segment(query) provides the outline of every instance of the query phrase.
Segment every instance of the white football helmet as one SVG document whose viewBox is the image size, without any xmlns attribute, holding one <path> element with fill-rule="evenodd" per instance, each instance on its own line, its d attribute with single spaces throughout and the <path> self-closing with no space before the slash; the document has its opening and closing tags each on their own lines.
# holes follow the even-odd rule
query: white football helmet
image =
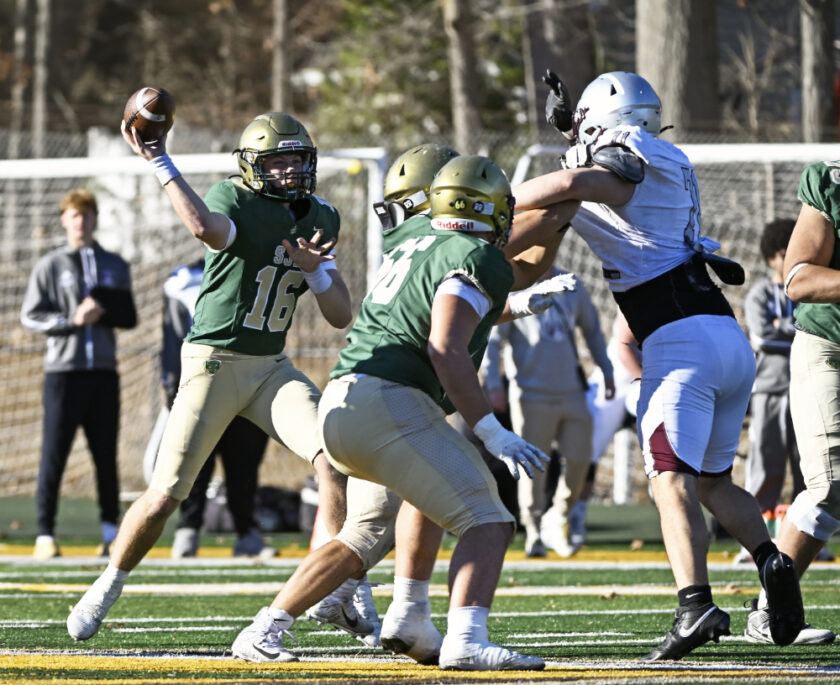
<svg viewBox="0 0 840 685">
<path fill-rule="evenodd" d="M 589 144 L 595 141 L 603 130 L 622 125 L 638 126 L 656 137 L 661 131 L 661 102 L 651 85 L 639 75 L 631 72 L 614 71 L 600 75 L 584 89 L 573 117 L 573 131 L 580 143 Z"/>
</svg>

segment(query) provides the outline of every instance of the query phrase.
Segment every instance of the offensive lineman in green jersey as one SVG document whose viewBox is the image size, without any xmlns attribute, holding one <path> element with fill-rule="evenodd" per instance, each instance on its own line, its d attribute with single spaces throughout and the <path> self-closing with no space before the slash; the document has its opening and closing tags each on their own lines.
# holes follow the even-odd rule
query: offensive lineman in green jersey
<svg viewBox="0 0 840 685">
<path fill-rule="evenodd" d="M 543 668 L 544 662 L 491 644 L 487 639 L 486 618 L 514 521 L 500 501 L 494 479 L 476 449 L 446 422 L 441 405 L 454 404 L 489 447 L 518 477 L 518 469 L 540 468 L 546 456 L 497 424 L 478 383 L 476 371 L 490 327 L 505 309 L 508 291 L 514 284 L 527 285 L 526 268 L 509 263 L 499 247 L 507 241 L 513 205 L 509 184 L 500 169 L 483 156 L 453 158 L 439 173 L 431 187 L 432 218 L 418 215 L 385 232 L 386 257 L 374 287 L 366 298 L 318 411 L 325 445 L 331 460 L 345 473 L 384 485 L 405 500 L 397 521 L 397 570 L 406 549 L 414 546 L 423 514 L 461 537 L 450 567 L 451 602 L 449 631 L 440 648 L 440 667 L 487 670 Z M 282 651 L 282 637 L 305 607 L 335 578 L 334 568 L 346 564 L 349 557 L 340 540 L 333 540 L 308 555 L 271 605 L 278 613 L 273 636 L 262 633 L 256 623 L 242 631 L 234 644 L 234 653 L 241 653 L 244 642 L 265 644 L 269 637 Z M 559 225 L 564 225 L 577 206 L 565 206 Z M 539 232 L 535 225 L 522 233 Z"/>
<path fill-rule="evenodd" d="M 127 576 L 159 538 L 167 519 L 189 492 L 197 474 L 231 419 L 240 414 L 311 463 L 319 479 L 320 503 L 329 532 L 338 533 L 345 516 L 345 478 L 329 464 L 320 446 L 317 430 L 318 389 L 283 353 L 286 335 L 299 297 L 310 289 L 324 318 L 337 329 L 349 325 L 352 316 L 348 291 L 335 265 L 333 249 L 339 232 L 339 215 L 330 204 L 315 194 L 317 151 L 304 126 L 294 118 L 280 112 L 258 115 L 243 131 L 237 153 L 241 177 L 214 184 L 203 201 L 190 187 L 165 152 L 165 137 L 149 144 L 141 140 L 135 130 L 123 128 L 123 136 L 136 154 L 149 161 L 183 224 L 207 247 L 205 269 L 192 328 L 183 346 L 181 383 L 167 422 L 149 489 L 128 509 L 113 545 L 109 566 L 76 605 L 67 620 L 68 631 L 75 640 L 86 640 L 96 633 L 107 612 L 119 596 Z"/>
<path fill-rule="evenodd" d="M 351 596 L 364 620 L 379 628 L 378 617 L 364 572 L 378 563 L 394 546 L 396 517 L 402 502 L 401 498 L 380 484 L 357 478 L 349 478 L 347 488 L 347 518 L 341 531 L 329 545 L 330 554 L 318 564 L 303 562 L 268 608 L 269 612 L 285 611 L 296 618 L 305 608 L 307 618 L 334 625 L 352 633 L 347 626 L 326 617 L 335 615 L 334 607 L 341 606 Z M 432 622 L 428 588 L 443 531 L 410 505 L 405 505 L 401 517 L 400 554 L 395 570 L 393 599 L 381 625 L 381 643 L 378 632 L 356 637 L 369 646 L 381 646 L 425 664 L 437 663 L 442 637 Z M 382 222 L 388 246 L 392 247 L 395 226 L 416 215 L 429 226 L 429 189 L 437 171 L 458 154 L 451 147 L 438 144 L 422 144 L 410 149 L 397 158 L 386 173 L 383 192 L 385 201 L 373 206 Z M 515 266 L 520 287 L 529 284 L 552 260 L 563 234 L 556 227 L 563 226 L 574 211 L 574 206 L 567 206 L 547 212 L 538 211 L 517 215 L 514 227 L 514 238 L 505 251 Z M 282 639 L 260 620 L 262 610 L 253 623 L 241 631 L 232 645 L 233 656 L 256 662 L 295 659 L 291 652 L 282 649 Z M 567 288 L 568 282 L 555 281 L 540 291 L 529 290 L 511 294 L 512 312 L 519 316 L 536 313 L 550 304 L 553 293 Z"/>
<path fill-rule="evenodd" d="M 807 489 L 797 495 L 784 518 L 777 542 L 778 549 L 792 557 L 797 574 L 801 577 L 833 534 L 840 529 L 840 380 L 840 160 L 811 164 L 802 172 L 798 194 L 802 207 L 786 250 L 783 270 L 785 292 L 796 304 L 794 315 L 796 331 L 791 349 L 790 409 L 801 456 L 800 465 Z M 753 604 L 745 634 L 752 642 L 769 642 L 769 622 L 766 598 L 763 593 Z M 812 627 L 805 622 L 793 644 L 828 644 L 836 638 L 832 631 Z"/>
</svg>

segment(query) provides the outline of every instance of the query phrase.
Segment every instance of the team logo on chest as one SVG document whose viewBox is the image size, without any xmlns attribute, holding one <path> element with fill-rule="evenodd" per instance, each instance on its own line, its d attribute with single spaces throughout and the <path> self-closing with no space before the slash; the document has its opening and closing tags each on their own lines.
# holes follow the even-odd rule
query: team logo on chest
<svg viewBox="0 0 840 685">
<path fill-rule="evenodd" d="M 284 246 L 282 245 L 277 245 L 275 249 L 273 261 L 275 264 L 287 266 L 292 266 L 293 263 L 291 258 L 288 255 Z"/>
</svg>

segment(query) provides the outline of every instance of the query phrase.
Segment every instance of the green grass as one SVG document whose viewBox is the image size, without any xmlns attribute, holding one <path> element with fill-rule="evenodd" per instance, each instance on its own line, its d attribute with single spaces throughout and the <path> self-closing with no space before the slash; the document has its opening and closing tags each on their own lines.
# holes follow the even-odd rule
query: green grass
<svg viewBox="0 0 840 685">
<path fill-rule="evenodd" d="M 102 564 L 83 559 L 34 564 L 28 557 L 12 558 L 0 558 L 0 592 L 4 610 L 0 619 L 0 682 L 45 682 L 54 677 L 66 682 L 119 681 L 136 678 L 170 682 L 208 681 L 221 682 L 360 680 L 427 682 L 457 682 L 467 678 L 433 668 L 387 671 L 410 667 L 406 660 L 396 663 L 381 650 L 370 650 L 343 633 L 300 619 L 292 631 L 300 644 L 292 646 L 305 662 L 300 670 L 230 661 L 229 648 L 236 635 L 273 594 L 245 590 L 230 592 L 228 583 L 282 583 L 293 571 L 287 560 L 258 563 L 251 561 L 199 559 L 175 566 L 168 560 L 147 559 L 130 575 L 129 586 L 143 593 L 126 592 L 111 611 L 99 634 L 86 643 L 73 643 L 63 622 L 82 591 L 60 585 L 86 586 L 101 572 Z M 733 636 L 716 645 L 702 646 L 677 665 L 647 665 L 638 661 L 670 628 L 676 601 L 671 573 L 665 564 L 636 564 L 629 561 L 606 564 L 556 564 L 510 563 L 504 568 L 488 627 L 493 640 L 548 659 L 549 669 L 537 679 L 592 679 L 602 682 L 837 682 L 840 678 L 840 644 L 823 647 L 754 645 L 741 639 L 747 615 L 744 605 L 760 589 L 755 568 L 715 564 L 709 574 L 718 605 L 731 613 Z M 644 549 L 661 549 L 655 513 L 650 505 L 631 507 L 593 507 L 588 548 L 628 550 L 630 540 L 644 540 Z M 803 595 L 810 623 L 840 630 L 840 563 L 817 565 L 804 578 Z M 95 543 L 98 530 L 91 502 L 69 500 L 62 505 L 65 544 Z M 12 512 L 18 524 L 3 526 L 6 542 L 31 543 L 32 518 L 25 518 L 23 502 L 0 502 L 0 514 Z M 371 582 L 384 584 L 375 590 L 375 602 L 381 614 L 387 609 L 393 564 L 386 562 L 369 572 Z M 433 620 L 443 633 L 445 629 L 446 597 L 433 594 Z M 352 660 L 338 676 L 314 659 Z M 274 544 L 305 543 L 305 534 L 273 536 Z M 204 545 L 230 546 L 233 536 L 205 536 Z M 446 581 L 446 563 L 439 563 L 431 582 L 442 587 Z M 730 541 L 715 543 L 715 551 L 736 549 Z M 82 657 L 68 665 L 60 659 Z M 453 538 L 445 538 L 444 547 L 452 547 Z M 522 549 L 520 535 L 512 547 Z M 521 673 L 507 683 L 524 680 Z"/>
</svg>

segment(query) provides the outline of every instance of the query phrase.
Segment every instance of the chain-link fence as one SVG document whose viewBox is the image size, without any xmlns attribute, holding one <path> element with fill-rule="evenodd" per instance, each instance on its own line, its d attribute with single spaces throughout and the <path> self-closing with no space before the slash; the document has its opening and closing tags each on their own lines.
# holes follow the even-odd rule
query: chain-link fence
<svg viewBox="0 0 840 685">
<path fill-rule="evenodd" d="M 161 402 L 158 358 L 161 336 L 162 284 L 174 267 L 201 255 L 201 247 L 180 224 L 158 184 L 139 159 L 130 156 L 122 139 L 98 128 L 83 136 L 59 135 L 49 139 L 48 150 L 57 157 L 80 155 L 110 160 L 101 173 L 55 174 L 56 160 L 27 160 L 31 170 L 27 179 L 0 175 L 0 231 L 0 320 L 3 332 L 0 356 L 0 437 L 4 446 L 0 494 L 32 493 L 37 476 L 40 444 L 43 338 L 21 328 L 19 312 L 30 271 L 39 255 L 66 242 L 58 220 L 58 202 L 68 189 L 82 185 L 96 193 L 100 210 L 97 238 L 106 248 L 119 252 L 131 263 L 139 327 L 118 334 L 122 403 L 119 460 L 123 490 L 143 488 L 142 460 Z M 723 287 L 738 315 L 749 282 L 766 272 L 758 250 L 760 232 L 766 220 L 798 214 L 796 191 L 800 172 L 807 162 L 840 157 L 840 146 L 766 145 L 685 147 L 696 164 L 702 199 L 704 232 L 723 243 L 722 253 L 741 262 L 747 271 L 747 287 Z M 329 150 L 348 145 L 348 140 L 320 140 L 318 193 L 338 207 L 343 220 L 337 263 L 351 291 L 355 311 L 365 293 L 375 244 L 369 242 L 370 203 L 379 197 L 382 171 L 399 152 L 424 140 L 391 141 L 377 167 L 330 155 Z M 331 329 L 320 317 L 312 297 L 303 297 L 286 345 L 294 361 L 322 388 L 347 332 Z M 602 328 L 608 335 L 615 308 L 597 261 L 580 238 L 571 232 L 561 247 L 558 263 L 582 277 L 601 313 Z M 309 468 L 272 442 L 260 476 L 263 483 L 298 487 Z M 490 155 L 512 176 L 533 140 L 501 133 L 484 133 L 480 152 Z M 169 141 L 172 154 L 232 150 L 236 134 L 181 129 Z M 77 435 L 62 489 L 81 496 L 93 494 L 93 475 L 83 435 Z M 533 150 L 526 175 L 532 176 L 557 167 L 558 149 Z M 184 174 L 199 194 L 237 168 L 230 156 L 230 171 L 190 172 Z M 380 138 L 351 141 L 355 147 L 384 143 Z M 0 131 L 0 150 L 7 150 L 8 135 Z M 85 158 L 60 161 L 81 168 Z M 584 345 L 579 345 L 585 366 L 591 365 Z"/>
</svg>

